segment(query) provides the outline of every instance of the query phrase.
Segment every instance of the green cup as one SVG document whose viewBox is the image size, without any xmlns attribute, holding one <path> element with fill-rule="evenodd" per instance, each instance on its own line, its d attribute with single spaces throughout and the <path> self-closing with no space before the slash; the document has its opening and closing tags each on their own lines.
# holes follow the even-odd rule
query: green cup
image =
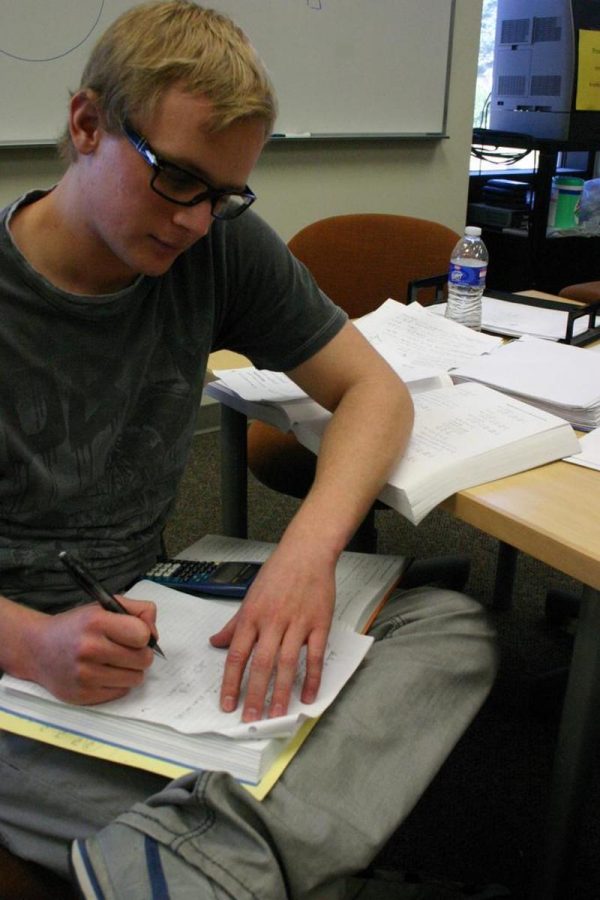
<svg viewBox="0 0 600 900">
<path fill-rule="evenodd" d="M 571 228 L 577 226 L 577 208 L 580 200 L 584 182 L 582 178 L 567 176 L 555 176 L 552 181 L 552 197 L 554 208 L 554 220 L 551 224 L 556 228 Z"/>
</svg>

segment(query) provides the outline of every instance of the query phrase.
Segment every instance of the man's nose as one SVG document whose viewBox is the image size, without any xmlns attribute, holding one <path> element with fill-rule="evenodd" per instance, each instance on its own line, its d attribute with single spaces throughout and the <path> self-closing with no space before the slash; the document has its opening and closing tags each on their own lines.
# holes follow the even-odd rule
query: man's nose
<svg viewBox="0 0 600 900">
<path fill-rule="evenodd" d="M 212 224 L 211 203 L 208 199 L 193 206 L 186 207 L 182 206 L 177 207 L 172 217 L 173 222 L 177 225 L 201 237 L 208 233 Z"/>
</svg>

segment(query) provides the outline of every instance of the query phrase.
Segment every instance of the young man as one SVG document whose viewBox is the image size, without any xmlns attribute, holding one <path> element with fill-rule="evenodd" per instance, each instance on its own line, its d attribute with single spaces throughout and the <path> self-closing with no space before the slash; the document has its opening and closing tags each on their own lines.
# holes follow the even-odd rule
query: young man
<svg viewBox="0 0 600 900">
<path fill-rule="evenodd" d="M 220 705 L 228 712 L 238 708 L 242 676 L 249 670 L 241 714 L 246 721 L 285 712 L 302 645 L 308 646 L 303 700 L 316 697 L 333 607 L 335 563 L 409 439 L 413 409 L 405 387 L 249 207 L 254 198 L 247 181 L 274 124 L 275 102 L 265 70 L 242 33 L 228 19 L 183 0 L 134 7 L 111 26 L 95 48 L 71 102 L 63 150 L 70 165 L 53 190 L 32 192 L 3 212 L 0 237 L 0 351 L 2 358 L 0 445 L 0 669 L 42 684 L 59 698 L 74 703 L 98 703 L 120 696 L 141 682 L 154 657 L 147 645 L 160 626 L 151 603 L 123 599 L 132 616 L 119 616 L 84 601 L 57 560 L 60 549 L 74 550 L 112 591 L 124 590 L 155 560 L 190 445 L 208 353 L 223 346 L 247 354 L 257 365 L 283 371 L 334 414 L 320 453 L 314 485 L 237 613 L 211 641 L 225 652 Z M 347 876 L 368 863 L 419 796 L 479 706 L 489 687 L 494 666 L 491 634 L 476 603 L 450 592 L 422 590 L 399 595 L 374 628 L 378 640 L 364 666 L 262 805 L 222 773 L 195 773 L 175 783 L 3 734 L 0 738 L 0 837 L 15 852 L 66 873 L 70 842 L 75 876 L 85 896 L 147 898 L 164 883 L 174 897 L 343 897 Z M 270 679 L 275 684 L 268 709 L 264 701 Z"/>
</svg>

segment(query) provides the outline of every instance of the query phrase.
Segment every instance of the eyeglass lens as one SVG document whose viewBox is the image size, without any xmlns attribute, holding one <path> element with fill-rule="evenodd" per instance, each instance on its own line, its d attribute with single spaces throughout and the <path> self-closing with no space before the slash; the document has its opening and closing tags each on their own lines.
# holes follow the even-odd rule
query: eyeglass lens
<svg viewBox="0 0 600 900">
<path fill-rule="evenodd" d="M 153 189 L 167 199 L 184 204 L 199 200 L 204 194 L 211 202 L 211 210 L 213 215 L 218 218 L 234 218 L 246 209 L 252 202 L 254 198 L 250 195 L 230 193 L 221 194 L 205 184 L 199 179 L 193 177 L 176 167 L 162 163 L 160 168 L 156 168 L 152 183 Z"/>
</svg>

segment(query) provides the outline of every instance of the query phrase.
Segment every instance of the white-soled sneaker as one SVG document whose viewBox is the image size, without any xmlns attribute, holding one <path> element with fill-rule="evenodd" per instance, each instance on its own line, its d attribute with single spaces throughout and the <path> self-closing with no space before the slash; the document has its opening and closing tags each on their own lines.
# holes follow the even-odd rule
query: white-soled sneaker
<svg viewBox="0 0 600 900">
<path fill-rule="evenodd" d="M 86 900 L 102 900 L 107 896 L 101 886 L 95 874 L 94 869 L 88 854 L 85 840 L 75 840 L 71 848 L 70 861 L 71 879 L 78 888 L 81 895 Z"/>
</svg>

